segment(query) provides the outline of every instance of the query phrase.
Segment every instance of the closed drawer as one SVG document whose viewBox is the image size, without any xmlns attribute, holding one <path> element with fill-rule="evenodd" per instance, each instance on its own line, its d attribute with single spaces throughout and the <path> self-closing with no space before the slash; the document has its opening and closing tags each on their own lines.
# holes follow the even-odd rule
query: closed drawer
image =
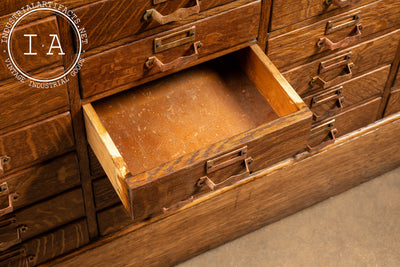
<svg viewBox="0 0 400 267">
<path fill-rule="evenodd" d="M 59 110 L 65 111 L 68 107 L 69 103 L 67 88 L 66 84 L 48 89 L 42 88 L 37 88 L 29 86 L 28 83 L 22 83 L 18 81 L 14 83 L 2 86 L 0 86 L 0 130 L 20 123 L 32 119 L 39 117 L 51 112 Z M 48 71 L 46 75 L 50 75 L 64 68 L 60 68 L 54 71 Z"/>
<path fill-rule="evenodd" d="M 398 90 L 393 90 L 390 95 L 385 111 L 384 115 L 387 116 L 395 113 L 400 111 L 400 89 L 396 89 Z"/>
<path fill-rule="evenodd" d="M 89 49 L 108 43 L 133 35 L 148 32 L 148 36 L 152 34 L 170 29 L 203 17 L 206 10 L 235 1 L 234 0 L 214 0 L 210 1 L 194 0 L 186 0 L 182 1 L 172 0 L 140 0 L 138 1 L 124 0 L 119 1 L 117 5 L 113 0 L 101 1 L 75 9 L 74 11 L 80 19 L 82 24 L 88 34 L 89 43 L 85 47 Z M 236 1 L 245 4 L 252 0 L 245 1 Z M 140 35 L 141 39 L 147 35 Z M 226 5 L 226 10 L 230 7 Z M 148 30 L 155 29 L 152 31 Z"/>
<path fill-rule="evenodd" d="M 85 216 L 82 192 L 80 188 L 78 188 L 40 203 L 31 206 L 0 218 L 0 250 L 3 251 L 30 238 Z"/>
<path fill-rule="evenodd" d="M 11 175 L 7 176 L 0 180 L 0 214 L 3 216 L 16 210 L 44 199 L 58 194 L 69 189 L 79 185 L 80 181 L 79 168 L 77 158 L 73 152 L 64 156 L 45 162 Z"/>
<path fill-rule="evenodd" d="M 272 31 L 276 30 L 318 15 L 327 14 L 333 11 L 342 12 L 348 11 L 348 10 L 365 4 L 370 3 L 376 0 L 325 0 L 310 1 L 306 0 L 275 0 L 272 4 L 272 10 L 270 26 Z"/>
<path fill-rule="evenodd" d="M 303 99 L 304 101 L 310 108 L 313 113 L 313 120 L 317 122 L 342 112 L 344 112 L 349 108 L 359 104 L 369 99 L 382 96 L 390 69 L 390 65 L 386 66 L 363 75 L 319 93 L 307 97 Z"/>
<path fill-rule="evenodd" d="M 50 158 L 61 154 L 73 148 L 74 146 L 74 141 L 71 122 L 70 113 L 67 112 L 51 118 L 0 136 L 0 177 L 6 173 L 6 174 L 12 170 L 22 167 L 25 165 L 31 165 L 36 162 Z"/>
<path fill-rule="evenodd" d="M 82 219 L 36 238 L 29 240 L 22 245 L 16 248 L 0 254 L 0 266 L 11 267 L 19 267 L 34 266 L 38 264 L 43 263 L 53 258 L 72 251 L 90 242 L 89 239 L 86 220 Z"/>
<path fill-rule="evenodd" d="M 97 213 L 97 217 L 100 235 L 103 236 L 113 233 L 133 223 L 131 218 L 122 204 L 120 204 L 113 207 L 104 210 Z"/>
<path fill-rule="evenodd" d="M 110 181 L 107 177 L 103 177 L 96 180 L 92 183 L 93 187 L 93 191 L 95 202 L 96 210 L 98 211 L 103 209 L 114 205 L 121 202 L 113 187 Z"/>
<path fill-rule="evenodd" d="M 350 48 L 334 54 L 334 55 L 326 57 L 298 67 L 282 73 L 283 75 L 301 96 L 309 95 L 328 87 L 336 85 L 366 72 L 385 65 L 391 64 L 394 59 L 397 49 L 398 43 L 400 39 L 400 30 L 395 31 L 380 37 Z"/>
<path fill-rule="evenodd" d="M 400 16 L 398 16 L 400 9 L 400 2 L 396 0 L 382 0 L 345 13 L 290 32 L 282 35 L 271 37 L 268 46 L 268 55 L 277 67 L 282 71 L 287 70 L 297 62 L 301 63 L 305 63 L 330 54 L 334 52 L 360 42 L 367 39 L 369 35 L 396 26 L 400 23 Z"/>
<path fill-rule="evenodd" d="M 62 65 L 62 55 L 55 54 L 52 56 L 45 56 L 51 44 L 51 39 L 50 34 L 56 34 L 60 37 L 57 24 L 57 20 L 55 16 L 52 16 L 47 18 L 39 20 L 33 22 L 16 28 L 11 38 L 12 44 L 12 55 L 15 62 L 22 70 L 29 73 L 42 67 L 47 66 L 57 67 Z M 8 53 L 3 53 L 3 48 L 0 54 L 0 80 L 3 80 L 7 78 L 14 77 L 9 68 L 11 64 L 8 60 Z M 28 52 L 28 47 L 32 47 L 32 53 L 37 53 L 37 55 L 32 55 L 28 56 L 23 54 Z M 27 34 L 36 34 L 37 36 L 32 38 L 32 44 L 30 45 L 29 41 L 30 39 L 25 36 Z M 42 77 L 40 76 L 32 75 L 35 77 Z"/>
<path fill-rule="evenodd" d="M 85 98 L 140 79 L 146 77 L 161 73 L 170 73 L 196 63 L 204 56 L 220 51 L 256 38 L 258 34 L 258 27 L 260 15 L 260 1 L 221 13 L 215 16 L 198 21 L 161 34 L 155 35 L 142 40 L 109 50 L 103 53 L 86 58 L 85 63 L 80 73 L 82 92 L 82 96 Z"/>
<path fill-rule="evenodd" d="M 90 168 L 90 172 L 92 179 L 98 178 L 106 175 L 101 165 L 97 159 L 92 149 L 88 145 L 88 153 Z"/>
<path fill-rule="evenodd" d="M 308 150 L 313 151 L 317 150 L 335 142 L 335 138 L 346 134 L 372 123 L 377 119 L 378 115 L 379 108 L 382 98 L 380 97 L 357 106 L 313 126 L 311 130 L 310 136 L 308 144 Z"/>
<path fill-rule="evenodd" d="M 163 212 L 176 209 L 185 203 L 202 194 L 231 184 L 249 175 L 251 171 L 255 171 L 294 155 L 304 147 L 310 128 L 311 114 L 303 102 L 256 44 L 234 54 L 198 66 L 121 94 L 83 106 L 87 133 L 89 143 L 108 176 L 122 202 L 133 218 L 139 220 L 154 216 Z"/>
</svg>

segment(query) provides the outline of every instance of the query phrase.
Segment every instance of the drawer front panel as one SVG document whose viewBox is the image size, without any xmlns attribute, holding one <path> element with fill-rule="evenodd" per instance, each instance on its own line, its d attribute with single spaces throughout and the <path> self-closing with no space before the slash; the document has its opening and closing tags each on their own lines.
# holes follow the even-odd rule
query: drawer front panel
<svg viewBox="0 0 400 267">
<path fill-rule="evenodd" d="M 392 91 L 389 98 L 385 111 L 385 116 L 387 116 L 395 113 L 400 111 L 400 89 L 397 90 L 393 91 Z"/>
<path fill-rule="evenodd" d="M 88 145 L 88 151 L 90 168 L 90 172 L 92 179 L 104 176 L 106 175 L 101 165 L 97 159 L 92 149 Z"/>
<path fill-rule="evenodd" d="M 57 66 L 62 65 L 62 56 L 57 54 L 50 56 L 45 55 L 48 50 L 44 52 L 45 47 L 47 49 L 51 46 L 51 39 L 50 34 L 56 34 L 60 36 L 59 34 L 56 17 L 52 16 L 45 19 L 39 20 L 16 28 L 12 40 L 13 40 L 12 44 L 13 56 L 16 63 L 26 72 L 32 71 L 48 65 Z M 12 77 L 14 76 L 8 69 L 10 63 L 6 62 L 8 58 L 8 54 L 4 53 L 0 53 L 0 80 Z M 24 34 L 37 34 L 34 40 L 32 40 L 32 51 L 38 54 L 35 56 L 28 56 L 24 55 L 30 46 L 29 42 L 29 38 L 25 37 Z M 45 46 L 40 50 L 34 50 L 34 47 L 40 47 L 39 44 L 43 44 Z M 35 59 L 31 58 L 35 57 Z"/>
<path fill-rule="evenodd" d="M 370 101 L 350 109 L 332 118 L 326 120 L 313 126 L 309 140 L 308 145 L 310 150 L 313 150 L 321 148 L 328 144 L 334 143 L 335 138 L 349 133 L 376 121 L 378 114 L 379 108 L 382 98 L 379 97 Z"/>
<path fill-rule="evenodd" d="M 88 97 L 142 78 L 156 74 L 164 71 L 166 72 L 180 69 L 189 63 L 195 62 L 199 58 L 253 39 L 257 37 L 258 31 L 258 22 L 260 14 L 260 2 L 254 2 L 254 3 L 246 5 L 171 31 L 157 35 L 107 51 L 101 54 L 86 58 L 85 63 L 80 73 L 82 92 L 83 97 Z M 166 38 L 174 40 L 177 38 L 185 43 L 158 53 L 154 53 L 156 38 Z M 171 44 L 176 45 L 176 42 L 169 40 L 162 40 L 161 46 Z M 168 70 L 163 69 L 156 63 L 160 62 L 167 65 Z M 151 58 L 155 60 L 151 62 Z"/>
<path fill-rule="evenodd" d="M 309 96 L 303 99 L 305 103 L 309 106 L 313 114 L 314 121 L 320 121 L 334 115 L 345 111 L 350 107 L 357 105 L 368 99 L 382 96 L 390 69 L 390 65 L 383 67 L 339 85 L 322 92 Z"/>
<path fill-rule="evenodd" d="M 120 202 L 120 200 L 113 187 L 110 181 L 107 177 L 104 177 L 93 181 L 93 190 L 96 208 L 96 210 L 101 210 L 108 207 L 112 206 Z"/>
<path fill-rule="evenodd" d="M 0 130 L 27 120 L 32 119 L 50 112 L 64 108 L 65 111 L 69 103 L 67 88 L 66 84 L 52 88 L 47 89 L 30 87 L 27 83 L 16 82 L 11 84 L 0 87 Z M 46 75 L 50 75 L 55 71 L 49 71 Z M 38 103 L 40 103 L 40 108 L 38 107 Z"/>
<path fill-rule="evenodd" d="M 312 17 L 328 13 L 334 11 L 342 12 L 347 11 L 354 8 L 377 0 L 341 1 L 346 5 L 342 7 L 337 4 L 340 1 L 336 0 L 319 0 L 315 1 L 303 0 L 274 0 L 272 6 L 271 31 L 276 30 Z"/>
<path fill-rule="evenodd" d="M 37 165 L 33 167 L 6 177 L 0 180 L 0 184 L 2 188 L 2 192 L 0 194 L 0 210 L 3 210 L 10 205 L 14 207 L 8 211 L 11 212 L 46 198 L 53 196 L 76 186 L 80 185 L 80 179 L 78 161 L 76 156 L 73 152 L 69 154 Z M 11 198 L 11 204 L 9 199 L 9 195 L 17 196 L 17 199 Z"/>
<path fill-rule="evenodd" d="M 210 1 L 192 0 L 177 1 L 177 0 L 160 1 L 154 0 L 140 0 L 138 1 L 124 0 L 119 1 L 117 5 L 113 0 L 107 0 L 94 3 L 74 10 L 82 22 L 82 26 L 87 30 L 89 42 L 86 49 L 89 49 L 127 37 L 131 35 L 142 33 L 154 28 L 160 27 L 158 32 L 167 30 L 187 22 L 187 18 L 192 19 L 197 19 L 201 18 L 201 13 L 214 7 L 226 4 L 235 0 L 214 0 Z"/>
<path fill-rule="evenodd" d="M 41 160 L 59 155 L 73 148 L 74 142 L 70 114 L 71 113 L 67 112 L 48 119 L 44 120 L 35 124 L 12 132 L 4 135 L 0 136 L 0 157 L 3 157 L 3 162 L 0 164 L 4 171 L 0 171 L 0 176 L 9 171 L 32 163 Z M 9 157 L 7 161 L 4 161 L 5 157 Z"/>
<path fill-rule="evenodd" d="M 104 236 L 110 234 L 119 230 L 133 223 L 131 218 L 123 206 L 124 205 L 119 205 L 112 207 L 97 213 L 97 218 L 99 227 L 99 231 L 100 235 Z"/>
<path fill-rule="evenodd" d="M 333 17 L 274 38 L 270 38 L 268 46 L 268 55 L 277 67 L 283 71 L 287 69 L 296 62 L 300 61 L 305 63 L 330 54 L 334 51 L 348 47 L 359 42 L 367 39 L 369 35 L 395 26 L 400 23 L 400 16 L 398 16 L 400 9 L 400 2 L 396 0 L 382 0 L 338 16 Z M 331 41 L 333 46 L 328 46 Z M 335 29 L 331 33 L 329 29 Z"/>
<path fill-rule="evenodd" d="M 39 237 L 30 240 L 26 242 L 21 246 L 6 252 L 0 255 L 0 266 L 14 267 L 19 266 L 23 267 L 30 266 L 34 266 L 66 253 L 70 252 L 90 242 L 89 239 L 86 220 L 79 220 L 79 221 L 69 224 L 59 229 Z"/>
<path fill-rule="evenodd" d="M 394 59 L 396 52 L 398 43 L 400 39 L 400 29 L 393 32 L 372 40 L 339 52 L 331 56 L 306 64 L 283 73 L 284 76 L 298 93 L 302 96 L 321 90 L 323 86 L 315 78 L 319 78 L 328 83 L 328 85 L 333 86 L 350 79 L 356 76 L 384 65 L 391 64 Z M 351 64 L 351 75 L 348 75 L 349 71 L 346 64 Z M 331 68 L 327 71 L 322 71 L 320 67 Z"/>
<path fill-rule="evenodd" d="M 34 205 L 1 218 L 0 239 L 0 250 L 3 251 L 14 245 L 40 234 L 85 216 L 85 212 L 84 207 L 82 193 L 81 189 L 79 188 L 48 200 Z"/>
</svg>

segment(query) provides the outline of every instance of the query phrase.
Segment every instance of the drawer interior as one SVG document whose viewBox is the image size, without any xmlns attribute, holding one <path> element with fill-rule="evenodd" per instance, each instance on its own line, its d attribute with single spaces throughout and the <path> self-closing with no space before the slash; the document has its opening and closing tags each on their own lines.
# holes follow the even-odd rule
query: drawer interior
<svg viewBox="0 0 400 267">
<path fill-rule="evenodd" d="M 206 174 L 204 166 L 205 161 L 218 158 L 224 166 L 213 179 L 218 183 L 243 170 L 242 164 L 232 166 L 226 162 L 238 162 L 246 152 L 255 160 L 250 169 L 256 171 L 293 154 L 305 142 L 311 126 L 311 113 L 303 102 L 258 46 L 254 45 L 231 54 L 196 66 L 118 94 L 83 106 L 87 133 L 89 143 L 123 203 L 133 218 L 146 218 L 159 212 L 162 208 L 205 191 L 196 187 L 196 181 Z M 245 169 L 249 172 L 246 158 Z M 286 147 L 281 147 L 284 141 Z M 239 149 L 239 155 L 234 154 Z"/>
<path fill-rule="evenodd" d="M 194 67 L 123 93 L 93 103 L 93 107 L 96 111 L 102 124 L 110 135 L 132 174 L 142 172 L 156 167 L 161 164 L 178 158 L 186 154 L 257 127 L 272 121 L 279 117 L 267 100 L 244 72 L 240 68 L 232 54 Z"/>
</svg>

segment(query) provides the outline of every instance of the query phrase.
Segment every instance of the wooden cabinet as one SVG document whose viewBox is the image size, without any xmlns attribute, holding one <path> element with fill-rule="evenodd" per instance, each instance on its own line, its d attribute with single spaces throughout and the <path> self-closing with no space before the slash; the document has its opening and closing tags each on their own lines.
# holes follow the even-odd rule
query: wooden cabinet
<svg viewBox="0 0 400 267">
<path fill-rule="evenodd" d="M 83 56 L 84 63 L 78 75 L 70 77 L 67 84 L 48 89 L 33 87 L 15 80 L 7 68 L 6 54 L 0 53 L 0 71 L 0 266 L 32 266 L 45 263 L 67 265 L 171 265 L 343 191 L 399 165 L 400 95 L 398 70 L 400 61 L 400 2 L 396 0 L 187 0 L 183 1 L 169 0 L 60 0 L 59 3 L 76 13 L 80 20 L 80 29 L 89 35 Z M 23 34 L 36 32 L 41 35 L 58 34 L 65 52 L 75 54 L 76 36 L 61 17 L 50 14 L 45 17 L 33 16 L 16 29 L 13 41 L 16 49 L 23 52 L 29 44 Z M 35 77 L 59 74 L 72 63 L 72 56 L 60 55 L 35 61 L 22 57 L 16 59 Z M 6 23 L 15 11 L 32 2 L 27 0 L 5 1 L 0 8 L 0 21 Z"/>
</svg>

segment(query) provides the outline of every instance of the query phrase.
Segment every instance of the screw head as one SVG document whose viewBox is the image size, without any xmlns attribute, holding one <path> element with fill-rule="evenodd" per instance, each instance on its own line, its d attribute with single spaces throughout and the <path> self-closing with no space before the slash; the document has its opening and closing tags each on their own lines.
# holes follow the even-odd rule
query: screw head
<svg viewBox="0 0 400 267">
<path fill-rule="evenodd" d="M 10 158 L 6 157 L 4 158 L 3 159 L 4 164 L 5 163 L 9 161 L 9 159 Z"/>
<path fill-rule="evenodd" d="M 207 166 L 209 170 L 211 167 L 212 169 L 212 165 L 211 164 Z"/>
<path fill-rule="evenodd" d="M 18 199 L 18 196 L 16 194 L 13 198 L 14 200 Z"/>
</svg>

